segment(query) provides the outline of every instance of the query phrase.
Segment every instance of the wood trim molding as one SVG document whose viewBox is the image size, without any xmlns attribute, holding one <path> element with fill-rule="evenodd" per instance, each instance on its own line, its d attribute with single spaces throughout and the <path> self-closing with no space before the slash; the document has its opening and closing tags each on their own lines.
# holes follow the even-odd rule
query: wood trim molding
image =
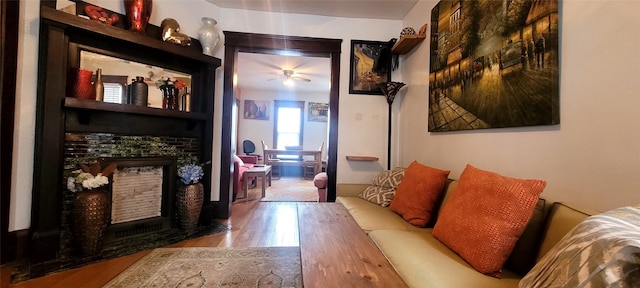
<svg viewBox="0 0 640 288">
<path fill-rule="evenodd" d="M 12 167 L 15 107 L 15 99 L 17 72 L 17 65 L 18 43 L 19 11 L 20 1 L 1 1 L 1 12 L 0 17 L 1 25 L 1 48 L 2 52 L 1 56 L 0 89 L 2 92 L 2 97 L 0 101 L 1 111 L 1 143 L 0 170 L 2 181 L 0 185 L 1 240 L 1 246 L 0 263 L 3 264 L 15 259 L 15 233 L 8 232 L 10 214 L 11 182 L 7 180 L 12 178 Z"/>
<path fill-rule="evenodd" d="M 262 34 L 227 31 L 223 31 L 225 38 L 225 49 L 222 128 L 220 164 L 222 168 L 220 174 L 220 200 L 216 204 L 216 216 L 220 218 L 228 218 L 231 213 L 231 207 L 233 196 L 232 186 L 233 164 L 231 160 L 233 151 L 231 138 L 232 132 L 232 109 L 235 98 L 235 88 L 232 76 L 236 73 L 237 56 L 238 52 L 246 52 L 272 54 L 279 54 L 285 51 L 295 51 L 304 56 L 325 57 L 330 59 L 331 65 L 331 82 L 329 106 L 331 111 L 330 118 L 327 170 L 328 178 L 327 194 L 329 202 L 335 200 L 335 196 L 338 138 L 338 117 L 340 70 L 340 58 L 342 39 L 315 38 L 281 35 Z"/>
</svg>

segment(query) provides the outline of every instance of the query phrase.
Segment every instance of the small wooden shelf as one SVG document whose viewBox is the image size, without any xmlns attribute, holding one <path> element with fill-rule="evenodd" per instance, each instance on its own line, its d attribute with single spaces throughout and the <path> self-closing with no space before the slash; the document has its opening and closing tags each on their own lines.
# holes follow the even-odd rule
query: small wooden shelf
<svg viewBox="0 0 640 288">
<path fill-rule="evenodd" d="M 396 42 L 392 48 L 392 54 L 405 54 L 413 49 L 415 46 L 426 38 L 426 35 L 422 34 L 423 35 L 417 34 L 413 34 L 409 35 L 405 35 L 403 36 Z"/>
<path fill-rule="evenodd" d="M 346 156 L 346 159 L 350 161 L 378 161 L 379 159 L 378 157 L 368 156 Z"/>
</svg>

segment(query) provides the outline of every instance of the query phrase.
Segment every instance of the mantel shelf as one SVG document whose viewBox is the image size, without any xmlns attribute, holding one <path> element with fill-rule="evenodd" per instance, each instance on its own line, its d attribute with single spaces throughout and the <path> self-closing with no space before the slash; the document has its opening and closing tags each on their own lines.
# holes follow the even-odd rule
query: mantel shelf
<svg viewBox="0 0 640 288">
<path fill-rule="evenodd" d="M 378 157 L 368 156 L 346 156 L 346 159 L 350 161 L 378 161 L 379 159 Z"/>
<path fill-rule="evenodd" d="M 415 46 L 426 38 L 426 35 L 422 34 L 411 34 L 409 35 L 405 35 L 401 37 L 400 38 L 394 45 L 392 48 L 392 54 L 405 54 L 413 49 Z"/>
<path fill-rule="evenodd" d="M 73 29 L 82 33 L 89 33 L 94 35 L 98 35 L 110 38 L 114 41 L 126 41 L 139 44 L 144 47 L 167 52 L 187 58 L 206 63 L 214 64 L 219 66 L 221 63 L 220 59 L 202 54 L 198 39 L 192 39 L 192 46 L 182 46 L 160 40 L 147 35 L 142 35 L 114 26 L 105 25 L 96 21 L 92 21 L 45 6 L 41 6 L 41 18 L 52 23 L 56 23 L 61 26 L 67 29 Z M 148 28 L 148 30 L 154 30 L 154 28 Z M 122 21 L 125 17 L 121 17 Z M 147 26 L 154 26 L 150 24 Z"/>
<path fill-rule="evenodd" d="M 124 113 L 144 115 L 163 117 L 197 120 L 205 121 L 209 117 L 206 113 L 192 112 L 187 112 L 175 110 L 171 110 L 149 107 L 138 106 L 125 104 L 109 103 L 92 100 L 74 98 L 70 97 L 65 97 L 64 102 L 64 107 L 89 110 L 103 111 Z"/>
</svg>

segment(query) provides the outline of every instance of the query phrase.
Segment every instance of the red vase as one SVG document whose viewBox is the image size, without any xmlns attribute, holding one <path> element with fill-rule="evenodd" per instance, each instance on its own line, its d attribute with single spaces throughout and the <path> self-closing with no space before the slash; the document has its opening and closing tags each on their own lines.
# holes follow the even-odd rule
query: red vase
<svg viewBox="0 0 640 288">
<path fill-rule="evenodd" d="M 129 30 L 138 33 L 144 34 L 146 30 L 146 26 L 150 18 L 151 13 L 152 9 L 152 0 L 124 0 L 125 11 Z"/>
<path fill-rule="evenodd" d="M 87 99 L 96 100 L 96 91 L 91 81 L 93 71 L 79 68 L 75 68 L 70 70 L 68 75 L 67 96 L 72 97 L 83 99 Z"/>
</svg>

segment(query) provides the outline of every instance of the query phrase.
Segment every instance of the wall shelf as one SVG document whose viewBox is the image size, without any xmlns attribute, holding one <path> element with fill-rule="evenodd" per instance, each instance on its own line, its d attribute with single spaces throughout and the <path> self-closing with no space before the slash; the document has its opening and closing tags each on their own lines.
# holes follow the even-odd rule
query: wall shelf
<svg viewBox="0 0 640 288">
<path fill-rule="evenodd" d="M 395 44 L 392 48 L 392 54 L 405 54 L 412 50 L 415 46 L 426 38 L 426 35 L 422 35 L 415 34 L 411 35 L 406 35 L 401 37 Z"/>
<path fill-rule="evenodd" d="M 379 159 L 378 157 L 368 156 L 346 156 L 346 159 L 349 161 L 378 161 Z"/>
</svg>

